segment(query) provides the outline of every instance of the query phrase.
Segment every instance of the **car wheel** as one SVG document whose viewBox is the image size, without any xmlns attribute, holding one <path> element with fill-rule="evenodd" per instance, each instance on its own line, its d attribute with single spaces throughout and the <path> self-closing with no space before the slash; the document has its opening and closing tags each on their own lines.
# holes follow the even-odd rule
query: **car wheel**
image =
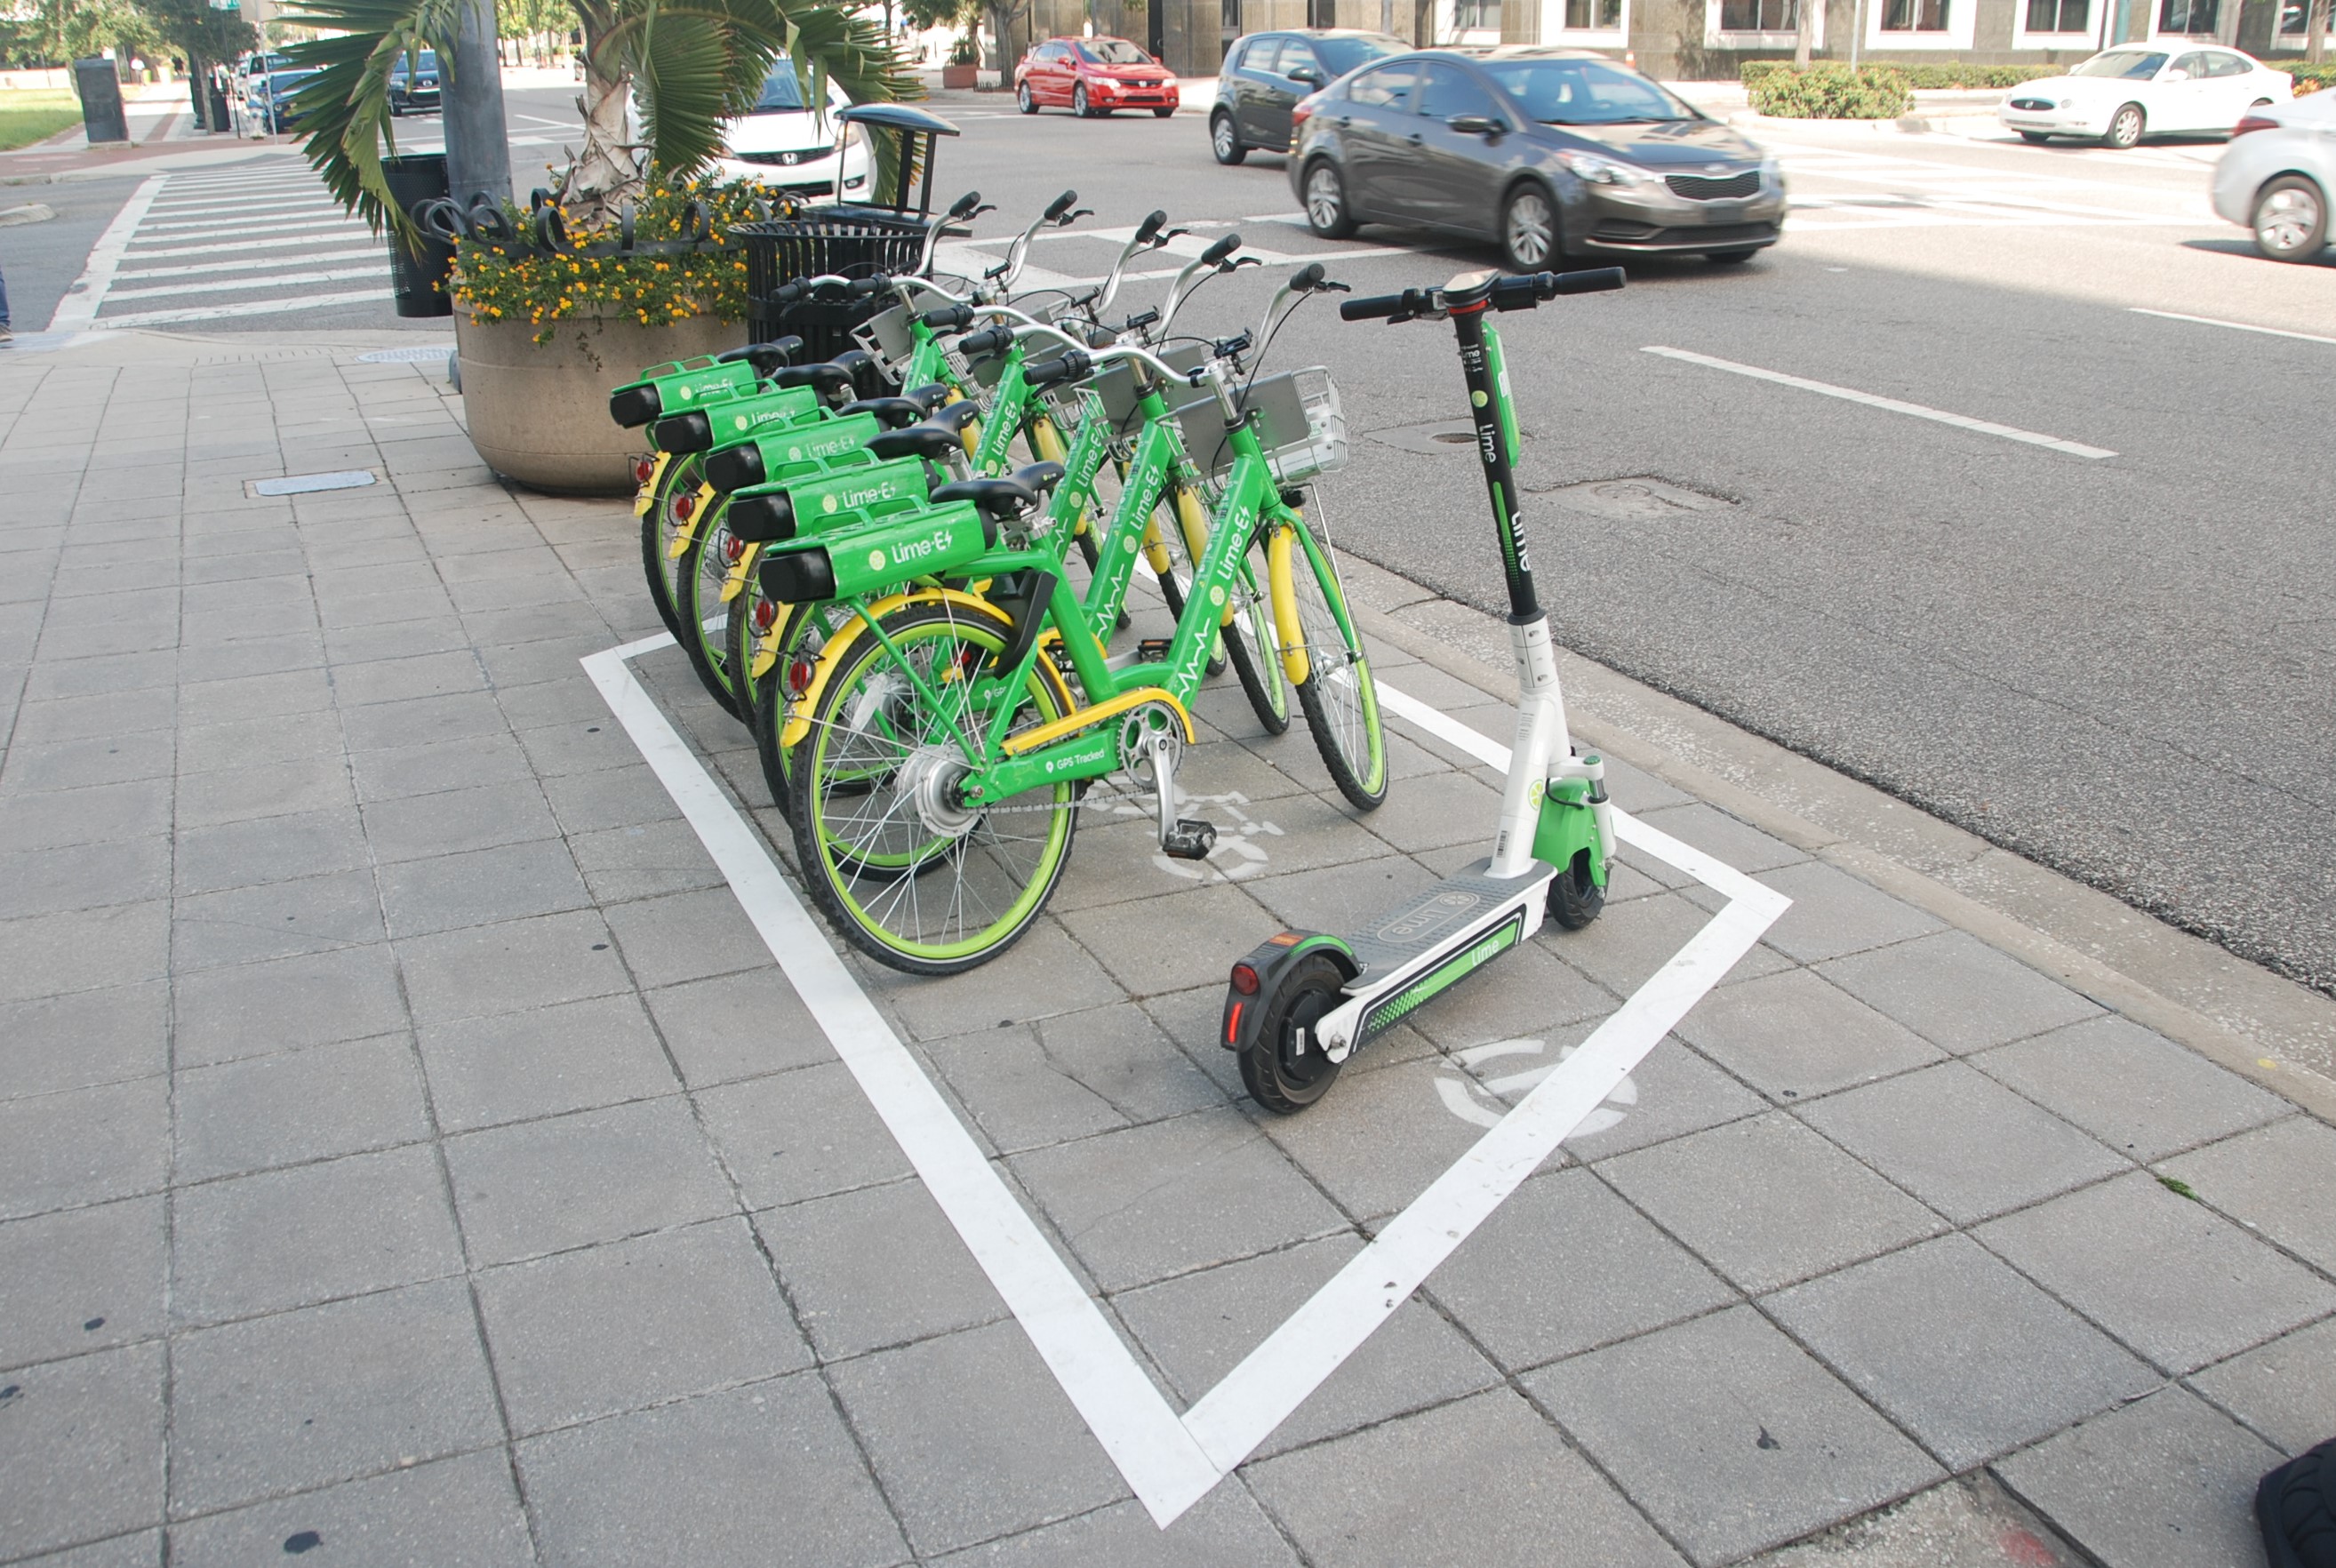
<svg viewBox="0 0 2336 1568">
<path fill-rule="evenodd" d="M 2146 117 L 2141 106 L 2136 103 L 2128 103 L 2120 107 L 2112 117 L 2108 129 L 2101 140 L 2104 146 L 2118 150 L 2130 150 L 2141 141 L 2146 126 Z"/>
<path fill-rule="evenodd" d="M 1337 168 L 1327 160 L 1317 161 L 1306 173 L 1303 187 L 1306 214 L 1310 229 L 1319 237 L 1336 239 L 1350 237 L 1356 226 L 1350 215 L 1345 197 L 1343 180 Z"/>
<path fill-rule="evenodd" d="M 2042 145 L 2048 142 L 2049 139 L 2049 133 L 2023 131 L 2019 133 L 2023 141 L 2031 145 Z"/>
<path fill-rule="evenodd" d="M 2257 249 L 2269 259 L 2302 263 L 2315 259 L 2329 240 L 2326 195 L 2313 180 L 2301 175 L 2286 175 L 2267 182 L 2256 196 L 2251 223 Z"/>
<path fill-rule="evenodd" d="M 1176 112 L 1175 106 L 1159 106 L 1153 109 L 1155 118 L 1165 119 L 1172 117 Z"/>
<path fill-rule="evenodd" d="M 1026 81 L 1017 85 L 1017 107 L 1022 114 L 1034 116 L 1038 111 L 1038 105 L 1028 84 Z"/>
<path fill-rule="evenodd" d="M 404 107 L 395 100 L 391 100 L 389 107 L 392 117 L 403 117 L 405 112 Z"/>
<path fill-rule="evenodd" d="M 1075 115 L 1084 118 L 1094 116 L 1085 86 L 1081 83 L 1075 87 L 1072 101 L 1072 108 Z"/>
<path fill-rule="evenodd" d="M 1735 265 L 1748 262 L 1757 253 L 1757 247 L 1712 251 L 1704 253 L 1707 259 L 1716 264 Z"/>
<path fill-rule="evenodd" d="M 1212 149 L 1216 161 L 1222 165 L 1239 165 L 1244 161 L 1247 152 L 1232 118 L 1229 113 L 1219 113 L 1212 117 L 1211 128 Z"/>
<path fill-rule="evenodd" d="M 1514 271 L 1528 273 L 1562 266 L 1559 225 L 1555 208 L 1544 188 L 1527 182 L 1513 190 L 1504 205 L 1499 231 L 1503 258 Z"/>
</svg>

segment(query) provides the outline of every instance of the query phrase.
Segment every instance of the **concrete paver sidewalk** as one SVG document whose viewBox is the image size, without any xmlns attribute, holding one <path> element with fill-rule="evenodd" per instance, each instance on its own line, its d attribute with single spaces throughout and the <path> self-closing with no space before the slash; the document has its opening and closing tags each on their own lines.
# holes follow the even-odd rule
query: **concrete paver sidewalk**
<svg viewBox="0 0 2336 1568">
<path fill-rule="evenodd" d="M 478 464 L 435 368 L 357 361 L 373 339 L 218 342 L 127 333 L 0 367 L 0 1562 L 200 1563 L 300 1554 L 354 1563 L 2253 1563 L 2253 1478 L 2327 1435 L 2336 1403 L 2336 1140 L 2317 1079 L 2293 1067 L 2241 1075 L 2195 995 L 2171 998 L 1939 890 L 1953 866 L 1922 827 L 1773 759 L 1730 780 L 1695 766 L 1757 749 L 1610 675 L 1582 670 L 1575 705 L 1630 812 L 1790 897 L 1790 910 L 1600 1110 L 1236 1471 L 1164 1531 L 1155 1524 L 867 1097 L 579 659 L 655 632 L 627 509 L 507 492 Z M 850 971 L 1154 1386 L 1180 1411 L 1214 1387 L 1711 917 L 1711 891 L 1634 850 L 1596 926 L 1543 937 L 1362 1055 L 1320 1106 L 1287 1121 L 1256 1113 L 1214 1039 L 1226 962 L 1282 923 L 1340 923 L 1470 859 L 1494 795 L 1488 771 L 1443 739 L 1394 723 L 1391 799 L 1358 819 L 1332 793 L 1303 731 L 1264 738 L 1230 682 L 1209 692 L 1183 783 L 1227 840 L 1205 867 L 1157 860 L 1144 823 L 1099 789 L 1049 914 L 1013 953 L 966 977 L 916 981 L 849 959 Z M 1385 682 L 1485 735 L 1507 738 L 1493 626 L 1358 562 L 1352 574 Z M 667 648 L 629 667 L 745 816 L 784 846 L 748 742 Z M 371 487 L 271 501 L 247 480 L 355 468 Z M 1928 872 L 1808 826 L 1864 810 L 1884 846 L 1931 845 Z M 2220 959 L 2219 985 L 2323 1021 L 2326 1004 Z"/>
</svg>

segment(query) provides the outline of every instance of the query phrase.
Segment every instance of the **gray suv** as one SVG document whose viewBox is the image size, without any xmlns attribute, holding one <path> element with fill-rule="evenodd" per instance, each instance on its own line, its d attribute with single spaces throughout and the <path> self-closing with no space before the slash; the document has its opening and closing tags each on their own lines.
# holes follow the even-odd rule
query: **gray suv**
<svg viewBox="0 0 2336 1568">
<path fill-rule="evenodd" d="M 1499 243 L 1506 264 L 1521 272 L 1562 267 L 1570 258 L 1666 252 L 1699 253 L 1718 263 L 1741 262 L 1778 239 L 1787 204 L 1782 173 L 1759 146 L 1632 70 L 1591 52 L 1531 47 L 1413 52 L 1374 63 L 1307 100 L 1299 107 L 1289 178 L 1316 235 L 1340 239 L 1364 221 L 1430 228 Z"/>
<path fill-rule="evenodd" d="M 1236 41 L 1224 56 L 1211 118 L 1212 147 L 1220 164 L 1240 164 L 1251 151 L 1281 153 L 1290 150 L 1293 105 L 1302 99 L 1366 64 L 1411 48 L 1405 41 L 1387 35 L 1343 29 L 1297 29 L 1247 35 Z"/>
</svg>

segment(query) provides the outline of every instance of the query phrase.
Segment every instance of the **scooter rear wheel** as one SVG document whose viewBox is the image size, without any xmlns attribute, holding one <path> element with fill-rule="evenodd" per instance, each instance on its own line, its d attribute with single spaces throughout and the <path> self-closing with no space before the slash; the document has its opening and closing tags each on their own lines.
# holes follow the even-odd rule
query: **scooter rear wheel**
<svg viewBox="0 0 2336 1568">
<path fill-rule="evenodd" d="M 1336 962 L 1319 953 L 1302 958 L 1278 983 L 1264 1005 L 1267 1009 L 1251 1046 L 1238 1053 L 1243 1085 L 1261 1106 L 1279 1115 L 1292 1115 L 1320 1099 L 1339 1074 L 1340 1066 L 1313 1045 L 1312 1027 L 1319 1018 L 1336 1006 L 1344 990 L 1345 976 Z"/>
</svg>

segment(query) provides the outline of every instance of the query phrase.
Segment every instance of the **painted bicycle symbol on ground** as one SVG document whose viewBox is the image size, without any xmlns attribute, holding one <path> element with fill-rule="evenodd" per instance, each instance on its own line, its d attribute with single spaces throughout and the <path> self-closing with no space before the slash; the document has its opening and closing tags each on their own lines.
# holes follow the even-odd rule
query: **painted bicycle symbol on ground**
<svg viewBox="0 0 2336 1568">
<path fill-rule="evenodd" d="M 1550 1076 L 1578 1047 L 1565 1046 L 1554 1059 L 1485 1079 L 1471 1076 L 1480 1065 L 1505 1057 L 1539 1056 L 1546 1050 L 1546 1041 L 1531 1037 L 1501 1040 L 1467 1047 L 1451 1054 L 1444 1072 L 1434 1080 L 1436 1094 L 1447 1110 L 1461 1119 L 1487 1129 L 1498 1124 L 1510 1109 L 1507 1097 L 1525 1094 Z M 1567 1140 L 1601 1132 L 1620 1124 L 1638 1103 L 1638 1087 L 1633 1078 L 1626 1076 L 1609 1096 L 1582 1120 Z"/>
<path fill-rule="evenodd" d="M 1179 810 L 1194 806 L 1219 808 L 1200 813 L 1219 826 L 1218 837 L 1207 858 L 1199 862 L 1177 860 L 1155 850 L 1151 862 L 1163 872 L 1183 880 L 1205 882 L 1212 881 L 1238 881 L 1260 874 L 1269 863 L 1270 854 L 1261 840 L 1283 837 L 1284 830 L 1276 823 L 1252 817 L 1245 809 L 1251 803 L 1243 792 L 1197 794 L 1178 789 Z M 1150 819 L 1156 808 L 1148 796 L 1122 796 L 1112 801 L 1109 809 L 1115 817 Z M 1090 805 L 1102 803 L 1091 797 Z"/>
</svg>

